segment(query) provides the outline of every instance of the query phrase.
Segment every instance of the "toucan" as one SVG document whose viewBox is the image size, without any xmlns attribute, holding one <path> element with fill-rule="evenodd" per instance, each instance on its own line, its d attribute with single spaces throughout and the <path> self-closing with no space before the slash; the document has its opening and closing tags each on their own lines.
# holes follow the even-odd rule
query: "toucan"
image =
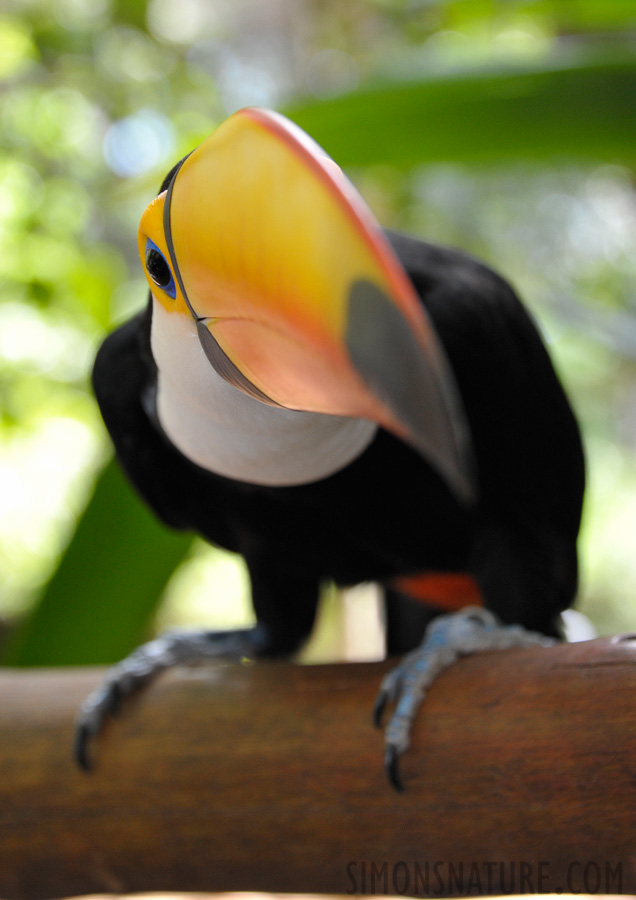
<svg viewBox="0 0 636 900">
<path fill-rule="evenodd" d="M 470 607 L 463 626 L 483 631 L 519 626 L 546 637 L 557 635 L 558 615 L 572 603 L 577 589 L 577 543 L 584 489 L 584 460 L 579 427 L 536 325 L 506 280 L 466 253 L 381 228 L 359 194 L 334 161 L 296 125 L 274 111 L 250 107 L 234 113 L 171 171 L 141 218 L 137 246 L 151 294 L 144 309 L 106 338 L 97 355 L 93 379 L 95 394 L 122 468 L 144 501 L 170 527 L 194 531 L 213 544 L 243 555 L 250 574 L 255 627 L 236 631 L 181 632 L 156 639 L 113 668 L 79 713 L 75 754 L 85 769 L 90 765 L 89 743 L 117 702 L 168 664 L 208 656 L 281 656 L 293 654 L 311 633 L 321 584 L 327 580 L 346 586 L 372 580 L 385 587 L 388 607 L 398 609 L 388 650 L 409 650 L 420 643 L 424 621 L 444 609 Z M 379 707 L 409 691 L 409 679 L 401 677 L 384 691 Z M 389 742 L 386 768 L 398 788 L 397 757 L 405 747 Z"/>
</svg>

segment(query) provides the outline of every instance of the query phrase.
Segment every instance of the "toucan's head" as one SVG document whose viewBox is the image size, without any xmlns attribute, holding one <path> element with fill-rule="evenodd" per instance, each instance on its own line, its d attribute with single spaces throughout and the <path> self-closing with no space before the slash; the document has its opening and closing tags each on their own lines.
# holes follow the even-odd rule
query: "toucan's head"
<svg viewBox="0 0 636 900">
<path fill-rule="evenodd" d="M 249 107 L 234 114 L 182 162 L 168 188 L 146 208 L 139 227 L 139 250 L 153 297 L 174 315 L 193 317 L 208 361 L 227 381 L 263 402 L 292 409 L 370 419 L 414 446 L 437 469 L 460 500 L 469 504 L 474 498 L 470 443 L 460 398 L 445 354 L 407 276 L 367 207 L 337 165 L 301 130 L 277 113 Z"/>
</svg>

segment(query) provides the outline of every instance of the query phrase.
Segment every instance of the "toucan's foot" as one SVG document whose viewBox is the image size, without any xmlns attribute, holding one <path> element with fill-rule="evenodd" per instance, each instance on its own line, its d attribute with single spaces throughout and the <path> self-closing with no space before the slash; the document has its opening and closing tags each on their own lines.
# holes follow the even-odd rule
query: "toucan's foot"
<svg viewBox="0 0 636 900">
<path fill-rule="evenodd" d="M 140 690 L 161 671 L 178 664 L 189 664 L 213 658 L 246 659 L 258 655 L 261 634 L 257 628 L 232 631 L 181 631 L 169 632 L 139 647 L 131 654 L 109 670 L 103 682 L 87 698 L 81 706 L 76 722 L 74 740 L 74 756 L 79 766 L 87 772 L 92 768 L 90 746 L 94 737 L 99 734 L 108 718 L 118 713 L 122 701 Z"/>
<path fill-rule="evenodd" d="M 380 725 L 386 705 L 393 702 L 395 707 L 385 729 L 385 769 L 389 780 L 396 790 L 403 790 L 399 772 L 399 758 L 409 747 L 412 723 L 427 690 L 440 672 L 455 662 L 459 657 L 479 652 L 517 647 L 548 646 L 555 643 L 554 639 L 526 630 L 520 626 L 503 626 L 490 611 L 478 607 L 467 607 L 458 613 L 437 618 L 428 626 L 422 645 L 404 658 L 402 662 L 383 679 L 374 710 L 375 725 Z"/>
</svg>

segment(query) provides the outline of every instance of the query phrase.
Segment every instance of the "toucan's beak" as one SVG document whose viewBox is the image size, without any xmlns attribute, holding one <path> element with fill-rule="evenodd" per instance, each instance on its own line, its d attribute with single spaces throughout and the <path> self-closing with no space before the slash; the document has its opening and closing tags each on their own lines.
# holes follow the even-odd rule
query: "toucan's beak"
<svg viewBox="0 0 636 900">
<path fill-rule="evenodd" d="M 253 107 L 236 112 L 186 158 L 169 187 L 147 209 L 140 223 L 139 248 L 153 295 L 169 310 L 194 317 L 205 352 L 217 371 L 241 389 L 269 403 L 295 409 L 371 419 L 413 445 L 436 468 L 462 502 L 471 503 L 476 495 L 469 433 L 455 381 L 441 345 L 407 277 L 368 208 L 335 163 L 308 136 L 281 115 Z"/>
</svg>

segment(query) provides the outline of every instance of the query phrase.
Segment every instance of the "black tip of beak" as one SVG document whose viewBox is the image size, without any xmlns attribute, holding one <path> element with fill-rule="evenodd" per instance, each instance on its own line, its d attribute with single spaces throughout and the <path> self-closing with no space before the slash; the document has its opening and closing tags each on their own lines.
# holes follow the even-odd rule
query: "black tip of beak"
<svg viewBox="0 0 636 900">
<path fill-rule="evenodd" d="M 431 326 L 428 346 L 424 345 L 398 307 L 377 284 L 364 280 L 358 280 L 352 284 L 350 291 L 346 343 L 352 362 L 370 389 L 408 433 L 408 440 L 443 477 L 460 502 L 468 505 L 474 501 L 476 493 L 469 434 L 458 390 L 443 348 Z"/>
</svg>

